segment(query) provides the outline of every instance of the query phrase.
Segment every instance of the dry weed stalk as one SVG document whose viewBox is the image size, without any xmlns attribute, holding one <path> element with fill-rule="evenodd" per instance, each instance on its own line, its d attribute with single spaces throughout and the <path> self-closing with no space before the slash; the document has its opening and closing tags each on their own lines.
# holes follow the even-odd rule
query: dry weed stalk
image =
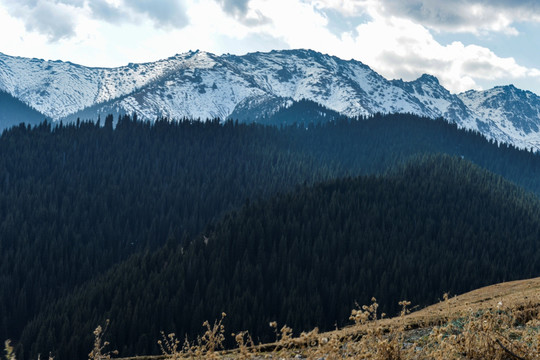
<svg viewBox="0 0 540 360">
<path fill-rule="evenodd" d="M 157 342 L 163 355 L 167 355 L 167 358 L 175 360 L 181 358 L 182 352 L 179 348 L 180 341 L 176 337 L 175 333 L 171 333 L 167 335 L 162 331 L 161 332 L 162 339 Z"/>
<path fill-rule="evenodd" d="M 110 321 L 107 318 L 106 323 L 104 328 L 100 324 L 94 331 L 94 343 L 92 351 L 88 355 L 90 360 L 110 360 L 112 356 L 118 354 L 116 350 L 104 352 L 105 347 L 109 346 L 109 342 L 103 340 L 104 335 L 108 327 Z"/>
<path fill-rule="evenodd" d="M 178 359 L 182 358 L 197 359 L 216 359 L 220 358 L 220 352 L 223 348 L 223 343 L 225 339 L 225 329 L 223 322 L 226 314 L 222 313 L 220 319 L 215 321 L 212 326 L 207 320 L 202 324 L 206 329 L 205 333 L 197 338 L 196 342 L 190 343 L 186 335 L 185 340 L 181 349 L 179 347 L 180 342 L 179 341 L 174 333 L 169 334 L 165 336 L 164 332 L 161 332 L 162 336 L 162 340 L 157 341 L 159 346 L 163 355 L 164 355 L 169 359 Z"/>
<path fill-rule="evenodd" d="M 9 339 L 5 341 L 5 350 L 6 356 L 5 354 L 6 360 L 16 360 L 16 358 L 13 346 L 11 346 L 11 339 L 10 341 Z"/>
<path fill-rule="evenodd" d="M 363 315 L 358 316 L 358 310 L 355 317 L 362 319 L 359 324 L 367 325 L 366 334 L 362 336 L 359 340 L 352 344 L 353 352 L 355 357 L 378 360 L 392 360 L 405 359 L 410 350 L 404 346 L 404 332 L 406 329 L 404 318 L 409 312 L 408 307 L 411 303 L 408 301 L 401 301 L 399 304 L 402 308 L 400 316 L 399 326 L 393 325 L 383 328 L 378 321 L 376 313 L 378 306 L 374 297 L 370 306 L 363 306 Z M 360 322 L 354 321 L 358 325 Z M 354 317 L 354 311 L 351 317 Z M 363 322 L 364 318 L 367 322 Z"/>
<path fill-rule="evenodd" d="M 290 353 L 290 349 L 294 347 L 293 334 L 292 329 L 286 325 L 285 325 L 278 330 L 278 323 L 274 321 L 269 323 L 269 326 L 274 329 L 276 336 L 275 346 L 272 353 L 281 358 L 285 356 Z"/>
<path fill-rule="evenodd" d="M 236 334 L 231 334 L 235 339 L 237 345 L 238 351 L 238 359 L 243 360 L 252 359 L 256 353 L 254 349 L 255 345 L 250 335 L 247 331 L 243 331 Z"/>
</svg>

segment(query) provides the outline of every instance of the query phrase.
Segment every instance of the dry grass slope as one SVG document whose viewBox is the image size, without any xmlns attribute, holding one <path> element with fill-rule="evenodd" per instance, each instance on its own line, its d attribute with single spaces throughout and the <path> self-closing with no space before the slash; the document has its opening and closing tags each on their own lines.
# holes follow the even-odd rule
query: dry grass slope
<svg viewBox="0 0 540 360">
<path fill-rule="evenodd" d="M 437 359 L 490 359 L 533 360 L 540 359 L 540 278 L 524 280 L 509 282 L 489 286 L 457 296 L 450 297 L 445 293 L 441 302 L 413 313 L 409 312 L 410 301 L 401 301 L 402 310 L 400 316 L 386 319 L 383 314 L 378 315 L 378 305 L 373 298 L 372 303 L 353 310 L 350 317 L 354 325 L 330 332 L 322 333 L 315 329 L 298 337 L 292 337 L 292 329 L 286 326 L 279 327 L 275 322 L 269 323 L 276 333 L 276 341 L 272 343 L 255 345 L 247 332 L 232 334 L 238 348 L 231 350 L 222 350 L 226 335 L 223 323 L 226 313 L 212 324 L 204 322 L 205 333 L 194 341 L 186 339 L 182 342 L 173 334 L 163 335 L 158 342 L 163 354 L 159 356 L 145 356 L 125 358 L 119 360 L 218 359 L 245 360 L 250 359 L 371 359 L 376 360 Z M 108 322 L 103 329 L 100 325 L 95 331 L 95 344 L 89 355 L 89 360 L 110 360 L 116 352 L 103 350 L 110 344 L 103 340 Z M 8 339 L 5 344 L 5 359 L 15 360 L 13 349 Z"/>
<path fill-rule="evenodd" d="M 163 355 L 132 358 L 124 358 L 124 360 L 191 359 L 290 359 L 294 358 L 315 359 L 372 359 L 376 360 L 419 359 L 540 359 L 540 278 L 498 284 L 450 298 L 446 293 L 440 303 L 409 314 L 410 302 L 401 301 L 402 311 L 400 316 L 387 319 L 377 313 L 377 304 L 374 298 L 372 305 L 365 305 L 352 311 L 351 319 L 356 324 L 336 331 L 321 333 L 316 329 L 295 338 L 291 336 L 292 330 L 286 326 L 280 327 L 274 322 L 269 325 L 275 329 L 277 341 L 269 344 L 254 345 L 247 332 L 232 334 L 238 345 L 237 349 L 225 351 L 221 350 L 226 335 L 222 323 L 223 317 L 211 326 L 207 321 L 204 325 L 207 331 L 194 342 L 184 341 L 182 346 L 173 334 L 164 337 L 161 342 Z"/>
</svg>

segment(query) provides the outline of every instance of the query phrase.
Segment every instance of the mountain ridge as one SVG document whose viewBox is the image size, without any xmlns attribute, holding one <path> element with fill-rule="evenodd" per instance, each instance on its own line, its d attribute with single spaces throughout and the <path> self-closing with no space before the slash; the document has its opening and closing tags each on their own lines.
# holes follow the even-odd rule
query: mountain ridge
<svg viewBox="0 0 540 360">
<path fill-rule="evenodd" d="M 306 49 L 295 49 L 250 53 L 243 55 L 224 54 L 219 56 L 205 51 L 191 51 L 153 62 L 139 63 L 113 68 L 83 66 L 67 62 L 15 57 L 0 53 L 0 88 L 54 120 L 74 120 L 78 117 L 95 118 L 99 115 L 137 113 L 141 119 L 152 121 L 161 116 L 175 119 L 186 118 L 225 118 L 243 116 L 245 120 L 271 114 L 287 104 L 305 99 L 313 101 L 348 117 L 367 116 L 377 113 L 409 113 L 432 118 L 442 117 L 460 127 L 480 132 L 488 138 L 520 147 L 540 149 L 540 97 L 529 91 L 520 90 L 511 85 L 479 91 L 471 90 L 458 94 L 450 93 L 433 75 L 425 74 L 412 81 L 388 80 L 361 62 L 353 59 L 348 60 Z"/>
</svg>

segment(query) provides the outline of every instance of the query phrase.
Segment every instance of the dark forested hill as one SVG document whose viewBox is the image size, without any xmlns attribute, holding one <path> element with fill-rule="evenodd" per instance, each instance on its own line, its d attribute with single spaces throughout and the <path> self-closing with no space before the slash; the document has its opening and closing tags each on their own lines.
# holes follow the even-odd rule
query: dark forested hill
<svg viewBox="0 0 540 360">
<path fill-rule="evenodd" d="M 108 117 L 101 123 L 79 122 L 68 125 L 44 123 L 38 126 L 17 126 L 3 133 L 0 139 L 0 331 L 0 337 L 22 342 L 20 358 L 36 357 L 38 348 L 42 351 L 57 349 L 61 359 L 87 353 L 88 346 L 79 334 L 68 339 L 63 338 L 72 320 L 76 318 L 81 332 L 88 336 L 95 319 L 106 314 L 116 317 L 105 297 L 89 304 L 95 312 L 89 319 L 82 312 L 67 320 L 63 311 L 57 313 L 64 325 L 51 327 L 43 325 L 43 319 L 55 322 L 45 310 L 59 299 L 67 299 L 74 290 L 83 292 L 96 277 L 135 255 L 168 253 L 178 244 L 184 245 L 203 230 L 246 202 L 254 202 L 318 182 L 363 174 L 381 174 L 413 157 L 428 153 L 445 153 L 462 157 L 503 176 L 532 191 L 540 194 L 540 157 L 533 153 L 489 142 L 477 134 L 460 130 L 444 121 L 435 121 L 410 115 L 390 115 L 350 120 L 344 119 L 326 123 L 278 128 L 252 124 L 188 121 L 172 122 L 162 119 L 150 125 L 125 115 L 118 120 Z M 154 306 L 159 298 L 169 299 L 174 288 L 166 290 L 155 281 L 147 281 L 153 292 L 146 294 L 144 307 L 139 303 L 133 311 L 142 312 Z M 141 334 L 150 334 L 152 329 L 130 324 L 135 329 L 117 342 L 128 352 L 140 351 L 130 343 Z M 156 338 L 148 336 L 140 342 L 141 351 L 153 347 Z M 197 302 L 189 311 L 210 317 Z M 188 329 L 198 328 L 198 320 L 193 320 Z M 310 324 L 311 315 L 305 313 L 306 326 Z M 155 328 L 171 328 L 156 322 Z M 216 299 L 215 308 L 223 304 Z M 140 316 L 154 317 L 146 312 Z"/>
<path fill-rule="evenodd" d="M 287 126 L 295 124 L 302 124 L 305 126 L 311 126 L 315 124 L 321 124 L 346 118 L 345 116 L 337 112 L 327 108 L 315 102 L 304 99 L 299 101 L 293 102 L 288 106 L 283 106 L 282 108 L 275 112 L 267 114 L 264 113 L 260 116 L 254 119 L 252 117 L 244 116 L 239 116 L 239 118 L 245 122 L 250 122 L 246 120 L 251 118 L 253 122 L 260 124 L 279 126 L 277 127 Z M 234 118 L 234 113 L 230 116 Z"/>
<path fill-rule="evenodd" d="M 203 320 L 227 313 L 227 327 L 233 331 L 249 329 L 256 339 L 271 340 L 273 334 L 267 323 L 275 320 L 299 330 L 308 330 L 315 326 L 327 330 L 344 323 L 355 303 L 368 303 L 372 296 L 376 296 L 384 311 L 392 315 L 399 300 L 406 299 L 423 306 L 435 301 L 445 292 L 459 293 L 492 283 L 540 275 L 540 250 L 537 243 L 540 233 L 540 205 L 536 197 L 465 160 L 443 156 L 420 159 L 385 176 L 349 178 L 301 188 L 291 193 L 245 205 L 241 210 L 229 214 L 217 225 L 209 228 L 189 246 L 167 246 L 152 254 L 136 256 L 48 309 L 25 329 L 22 342 L 29 345 L 32 354 L 57 345 L 61 358 L 77 358 L 85 355 L 80 340 L 90 346 L 92 326 L 112 318 L 109 339 L 125 355 L 155 352 L 160 330 L 192 335 L 199 332 Z"/>
<path fill-rule="evenodd" d="M 30 124 L 34 125 L 38 124 L 44 120 L 47 117 L 11 95 L 1 90 L 0 91 L 0 131 L 15 125 L 22 123 Z"/>
<path fill-rule="evenodd" d="M 167 241 L 180 241 L 183 237 L 196 235 L 210 222 L 240 205 L 247 199 L 267 196 L 305 182 L 310 183 L 329 178 L 335 171 L 332 165 L 319 162 L 311 156 L 290 151 L 277 130 L 212 122 L 189 122 L 173 123 L 159 121 L 152 125 L 135 122 L 125 116 L 113 131 L 109 117 L 104 126 L 86 123 L 51 128 L 47 123 L 34 128 L 19 126 L 4 133 L 0 139 L 0 290 L 0 338 L 18 339 L 27 322 L 41 310 L 43 305 L 67 294 L 75 286 L 89 280 L 135 253 L 156 249 Z"/>
</svg>

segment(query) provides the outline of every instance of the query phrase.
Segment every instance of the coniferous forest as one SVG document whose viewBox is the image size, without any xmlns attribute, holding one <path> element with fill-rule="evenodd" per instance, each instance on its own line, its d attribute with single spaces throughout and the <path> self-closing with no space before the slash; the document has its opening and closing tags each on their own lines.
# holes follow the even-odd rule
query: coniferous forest
<svg viewBox="0 0 540 360">
<path fill-rule="evenodd" d="M 58 359 L 86 358 L 92 343 L 92 329 L 110 318 L 109 340 L 122 356 L 156 353 L 160 330 L 194 336 L 204 320 L 216 318 L 225 310 L 231 331 L 248 330 L 262 341 L 274 338 L 267 322 L 276 320 L 299 331 L 313 328 L 330 329 L 344 324 L 355 302 L 366 303 L 374 295 L 386 313 L 395 313 L 397 302 L 406 298 L 421 306 L 437 300 L 445 292 L 458 293 L 495 282 L 539 275 L 540 253 L 537 242 L 540 229 L 540 157 L 532 152 L 498 144 L 441 120 L 432 120 L 411 115 L 377 115 L 369 118 L 343 119 L 278 127 L 215 120 L 171 122 L 162 118 L 153 123 L 138 122 L 135 116 L 107 117 L 102 121 L 15 126 L 0 136 L 0 337 L 14 340 L 20 360 L 51 352 Z"/>
</svg>

